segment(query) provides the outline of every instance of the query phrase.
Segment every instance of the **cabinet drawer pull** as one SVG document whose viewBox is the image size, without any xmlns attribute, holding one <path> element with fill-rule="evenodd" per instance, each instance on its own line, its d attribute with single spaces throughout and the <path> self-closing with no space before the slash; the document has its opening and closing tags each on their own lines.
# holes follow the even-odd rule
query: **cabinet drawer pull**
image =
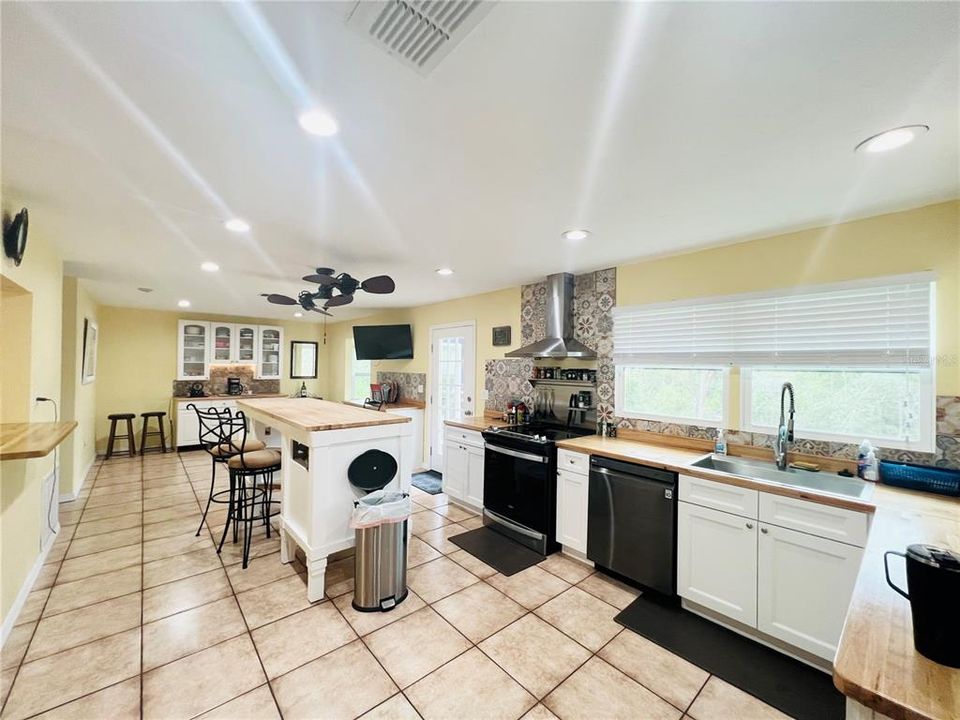
<svg viewBox="0 0 960 720">
<path fill-rule="evenodd" d="M 746 523 L 746 528 L 749 529 L 753 529 L 754 525 L 751 523 Z"/>
<path fill-rule="evenodd" d="M 766 528 L 761 528 L 761 533 L 766 534 L 768 533 L 768 529 Z"/>
</svg>

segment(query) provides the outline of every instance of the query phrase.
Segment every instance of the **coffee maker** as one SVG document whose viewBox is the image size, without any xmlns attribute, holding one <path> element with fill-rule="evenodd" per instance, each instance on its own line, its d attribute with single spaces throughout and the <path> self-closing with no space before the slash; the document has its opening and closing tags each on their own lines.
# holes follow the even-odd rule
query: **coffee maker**
<svg viewBox="0 0 960 720">
<path fill-rule="evenodd" d="M 240 395 L 244 392 L 244 387 L 241 383 L 239 377 L 227 377 L 227 395 Z"/>
</svg>

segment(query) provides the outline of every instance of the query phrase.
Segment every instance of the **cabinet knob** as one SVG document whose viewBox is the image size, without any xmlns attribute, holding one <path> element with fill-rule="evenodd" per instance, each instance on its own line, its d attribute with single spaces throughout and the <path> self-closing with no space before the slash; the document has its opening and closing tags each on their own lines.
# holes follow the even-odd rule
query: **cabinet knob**
<svg viewBox="0 0 960 720">
<path fill-rule="evenodd" d="M 753 529 L 754 525 L 751 523 L 746 523 L 746 528 L 749 529 Z"/>
<path fill-rule="evenodd" d="M 761 533 L 766 534 L 768 533 L 768 529 L 766 528 L 761 528 Z"/>
</svg>

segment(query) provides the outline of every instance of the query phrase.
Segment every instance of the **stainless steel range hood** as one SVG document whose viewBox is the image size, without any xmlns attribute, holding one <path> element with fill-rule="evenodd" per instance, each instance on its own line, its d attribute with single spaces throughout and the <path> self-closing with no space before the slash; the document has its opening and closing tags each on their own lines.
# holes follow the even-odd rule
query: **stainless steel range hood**
<svg viewBox="0 0 960 720">
<path fill-rule="evenodd" d="M 546 338 L 506 353 L 505 357 L 564 358 L 576 358 L 591 359 L 596 358 L 596 353 L 588 347 L 574 338 L 573 326 L 574 322 L 574 293 L 575 279 L 571 273 L 559 273 L 547 276 L 546 325 Z"/>
</svg>

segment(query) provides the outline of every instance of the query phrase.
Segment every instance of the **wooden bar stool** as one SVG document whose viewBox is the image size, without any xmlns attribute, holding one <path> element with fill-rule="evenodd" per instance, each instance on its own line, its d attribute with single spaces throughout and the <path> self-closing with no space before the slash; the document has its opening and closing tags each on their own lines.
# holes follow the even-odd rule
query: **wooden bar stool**
<svg viewBox="0 0 960 720">
<path fill-rule="evenodd" d="M 109 414 L 108 418 L 111 422 L 106 457 L 108 459 L 113 455 L 114 449 L 115 440 L 125 440 L 127 444 L 127 454 L 131 457 L 136 457 L 136 442 L 132 422 L 135 417 L 135 413 L 117 413 L 115 414 Z M 117 421 L 126 421 L 127 430 L 125 434 L 117 434 Z"/>
<path fill-rule="evenodd" d="M 148 449 L 155 450 L 159 450 L 163 453 L 167 452 L 164 427 L 164 420 L 166 413 L 162 411 L 141 412 L 142 424 L 140 443 L 140 454 L 142 455 L 148 450 L 147 445 L 147 437 L 160 435 L 160 446 Z M 154 431 L 147 430 L 150 418 L 157 418 L 159 429 Z"/>
</svg>

